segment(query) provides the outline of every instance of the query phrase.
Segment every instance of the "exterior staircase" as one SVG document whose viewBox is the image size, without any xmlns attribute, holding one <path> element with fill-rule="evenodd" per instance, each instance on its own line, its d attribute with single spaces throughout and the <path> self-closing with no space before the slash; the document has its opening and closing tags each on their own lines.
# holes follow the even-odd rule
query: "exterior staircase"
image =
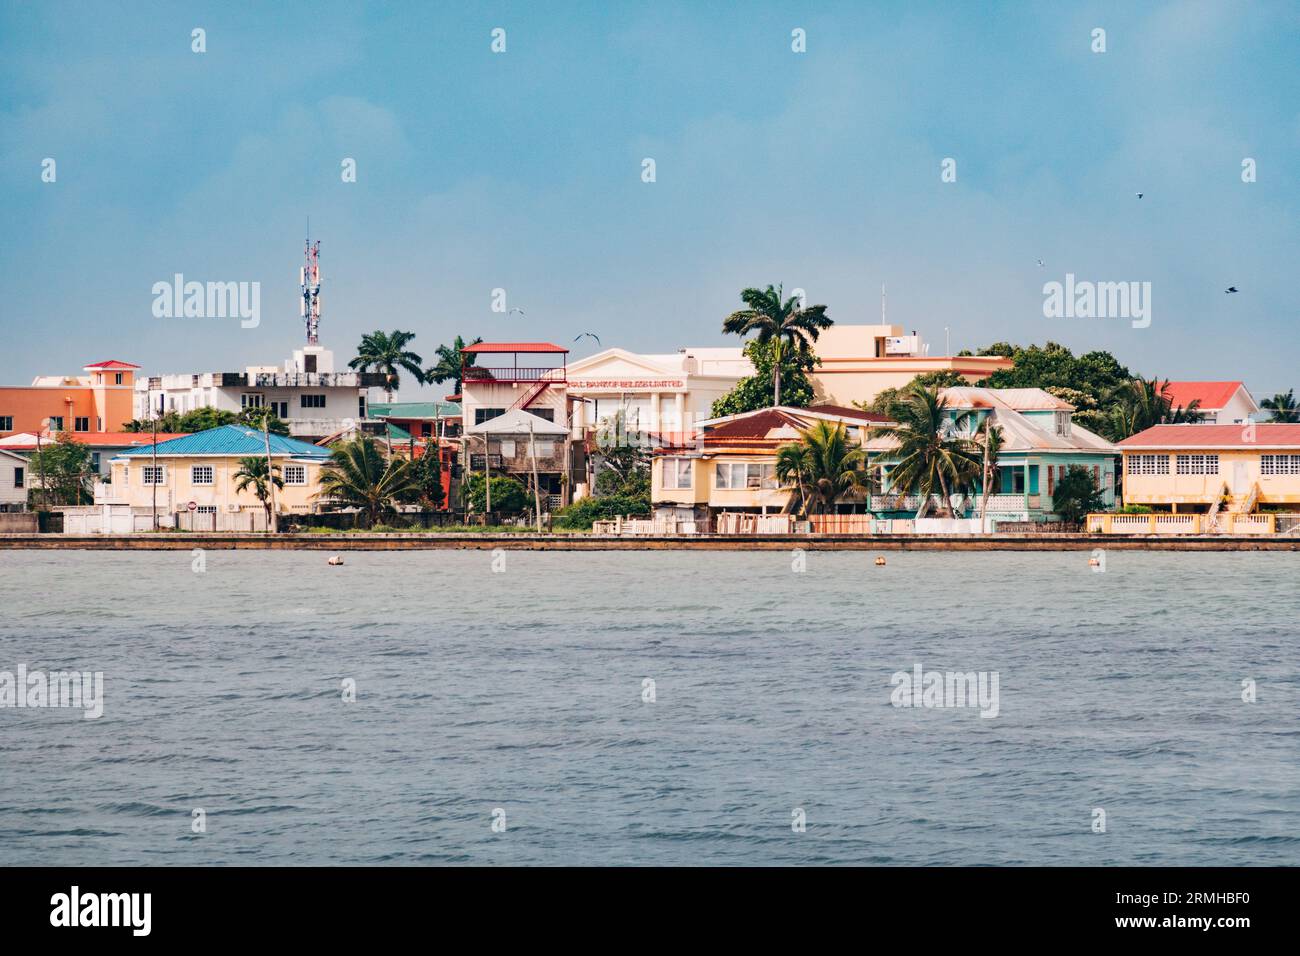
<svg viewBox="0 0 1300 956">
<path fill-rule="evenodd" d="M 1260 494 L 1258 483 L 1254 483 L 1248 496 L 1237 511 L 1241 514 L 1251 514 L 1258 501 Z"/>
<path fill-rule="evenodd" d="M 551 384 L 549 381 L 544 380 L 533 383 L 510 408 L 513 409 L 525 410 L 538 399 L 541 395 Z"/>
</svg>

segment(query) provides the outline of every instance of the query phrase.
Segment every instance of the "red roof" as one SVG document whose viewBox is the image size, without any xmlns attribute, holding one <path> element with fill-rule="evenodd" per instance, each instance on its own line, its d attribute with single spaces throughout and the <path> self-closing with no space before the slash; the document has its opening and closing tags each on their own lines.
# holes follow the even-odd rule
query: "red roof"
<svg viewBox="0 0 1300 956">
<path fill-rule="evenodd" d="M 1289 448 L 1300 448 L 1300 424 L 1278 423 L 1258 423 L 1254 424 L 1188 424 L 1158 425 L 1117 443 L 1122 450 L 1166 449 Z"/>
<path fill-rule="evenodd" d="M 539 342 L 509 342 L 505 343 L 480 343 L 463 348 L 462 353 L 568 353 L 568 349 L 551 343 Z"/>
<path fill-rule="evenodd" d="M 892 419 L 885 415 L 856 408 L 829 404 L 807 406 L 807 411 L 870 422 L 879 423 L 892 423 Z"/>
<path fill-rule="evenodd" d="M 1173 407 L 1188 408 L 1193 400 L 1199 400 L 1199 410 L 1221 410 L 1244 383 L 1238 381 L 1169 381 L 1166 394 L 1170 399 Z"/>
<path fill-rule="evenodd" d="M 109 360 L 84 366 L 83 369 L 115 370 L 138 369 L 140 366 L 115 360 Z"/>
<path fill-rule="evenodd" d="M 152 445 L 153 441 L 152 432 L 138 432 L 96 433 L 74 432 L 72 433 L 58 433 L 58 435 L 66 434 L 77 442 L 93 447 L 107 447 L 111 448 Z M 18 444 L 0 443 L 0 448 L 8 450 L 36 450 L 36 442 Z M 159 442 L 187 436 L 191 433 L 171 433 L 159 432 L 157 436 Z M 49 436 L 42 435 L 41 445 L 45 446 L 54 442 L 58 436 L 53 435 Z"/>
</svg>

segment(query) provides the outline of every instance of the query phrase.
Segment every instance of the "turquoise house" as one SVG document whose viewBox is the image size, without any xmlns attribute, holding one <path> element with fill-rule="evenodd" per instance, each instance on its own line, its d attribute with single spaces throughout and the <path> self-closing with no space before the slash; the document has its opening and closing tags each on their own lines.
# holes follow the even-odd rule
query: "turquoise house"
<svg viewBox="0 0 1300 956">
<path fill-rule="evenodd" d="M 1120 451 L 1106 439 L 1072 422 L 1073 406 L 1041 389 L 990 389 L 971 386 L 947 388 L 942 393 L 954 418 L 965 412 L 971 413 L 961 434 L 973 435 L 988 418 L 1003 431 L 1003 443 L 988 503 L 989 521 L 1057 521 L 1052 502 L 1056 486 L 1071 466 L 1081 466 L 1091 472 L 1108 509 L 1115 504 L 1116 470 Z M 885 437 L 868 441 L 873 468 L 877 468 L 882 493 L 871 497 L 871 512 L 883 518 L 911 518 L 920 510 L 921 499 L 890 486 L 892 439 Z M 977 480 L 974 488 L 953 496 L 954 513 L 959 517 L 980 518 L 982 488 Z M 931 495 L 929 513 L 934 514 L 940 502 L 938 495 Z"/>
</svg>

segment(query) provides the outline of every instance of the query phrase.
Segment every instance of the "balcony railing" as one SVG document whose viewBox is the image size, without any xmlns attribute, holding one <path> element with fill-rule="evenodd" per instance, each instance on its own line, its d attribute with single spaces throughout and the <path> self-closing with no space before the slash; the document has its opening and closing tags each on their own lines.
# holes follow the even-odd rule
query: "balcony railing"
<svg viewBox="0 0 1300 956">
<path fill-rule="evenodd" d="M 463 377 L 465 381 L 475 381 L 480 382 L 491 381 L 508 383 L 525 382 L 549 382 L 562 383 L 566 381 L 566 369 L 562 367 L 538 368 L 508 367 L 484 367 L 472 366 L 464 370 Z"/>
</svg>

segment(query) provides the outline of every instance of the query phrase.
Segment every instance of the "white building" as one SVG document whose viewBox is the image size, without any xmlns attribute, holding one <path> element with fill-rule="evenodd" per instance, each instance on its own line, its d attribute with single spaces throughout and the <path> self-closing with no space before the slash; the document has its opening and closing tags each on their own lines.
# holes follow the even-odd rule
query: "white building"
<svg viewBox="0 0 1300 956">
<path fill-rule="evenodd" d="M 5 450 L 0 450 L 0 511 L 24 511 L 27 499 L 27 486 L 30 467 L 27 457 Z"/>
<path fill-rule="evenodd" d="M 1169 397 L 1173 408 L 1186 408 L 1196 401 L 1202 424 L 1241 424 L 1252 420 L 1252 416 L 1260 411 L 1260 407 L 1241 381 L 1168 381 L 1165 394 Z"/>
<path fill-rule="evenodd" d="M 239 372 L 208 371 L 147 377 L 136 382 L 134 416 L 144 420 L 158 411 L 161 395 L 164 411 L 183 413 L 206 407 L 237 413 L 245 409 L 268 407 L 288 425 L 291 437 L 313 440 L 337 433 L 353 423 L 369 424 L 368 387 L 384 387 L 384 375 L 336 369 L 334 352 L 319 345 L 307 345 L 295 351 L 280 369 L 274 366 L 250 366 Z M 373 421 L 376 430 L 383 424 Z"/>
<path fill-rule="evenodd" d="M 696 422 L 711 418 L 713 402 L 730 392 L 741 379 L 754 374 L 753 366 L 740 347 L 716 348 L 684 348 L 672 354 L 638 354 L 617 348 L 608 349 L 568 365 L 568 393 L 574 400 L 574 426 L 577 433 L 594 427 L 623 410 L 628 431 L 657 433 L 685 431 Z"/>
</svg>

